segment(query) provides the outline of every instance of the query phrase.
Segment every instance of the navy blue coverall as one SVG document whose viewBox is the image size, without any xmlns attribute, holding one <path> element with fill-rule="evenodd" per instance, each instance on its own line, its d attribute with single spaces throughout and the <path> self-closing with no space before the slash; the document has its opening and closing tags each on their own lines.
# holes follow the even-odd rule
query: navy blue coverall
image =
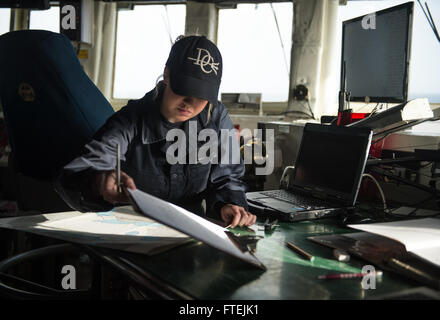
<svg viewBox="0 0 440 320">
<path fill-rule="evenodd" d="M 127 105 L 110 117 L 86 146 L 82 155 L 65 166 L 56 183 L 56 190 L 72 208 L 81 211 L 101 211 L 113 209 L 113 205 L 102 198 L 94 188 L 94 178 L 98 171 L 108 171 L 116 169 L 117 153 L 117 143 L 121 146 L 121 170 L 132 177 L 138 189 L 183 207 L 198 214 L 203 215 L 201 204 L 204 198 L 206 202 L 206 215 L 220 220 L 220 209 L 225 204 L 236 204 L 248 210 L 245 194 L 245 184 L 241 179 L 245 171 L 242 158 L 239 164 L 199 164 L 167 164 L 166 151 L 172 142 L 166 141 L 166 133 L 173 128 L 182 128 L 188 138 L 189 121 L 197 121 L 197 131 L 207 128 L 214 129 L 219 137 L 221 129 L 233 129 L 233 124 L 224 106 L 219 101 L 213 108 L 208 122 L 208 107 L 195 117 L 182 123 L 169 123 L 160 112 L 160 103 L 163 89 L 156 96 L 153 89 L 140 99 L 129 101 Z M 206 142 L 197 141 L 197 150 Z"/>
</svg>

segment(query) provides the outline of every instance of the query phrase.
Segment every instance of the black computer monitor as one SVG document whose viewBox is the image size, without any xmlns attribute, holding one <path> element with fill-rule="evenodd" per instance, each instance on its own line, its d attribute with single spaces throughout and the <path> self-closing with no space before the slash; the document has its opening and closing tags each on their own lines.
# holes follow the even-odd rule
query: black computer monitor
<svg viewBox="0 0 440 320">
<path fill-rule="evenodd" d="M 341 91 L 344 87 L 344 77 L 346 85 L 346 91 L 350 93 L 350 101 L 378 102 L 400 103 L 407 101 L 408 93 L 408 73 L 410 57 L 410 49 L 413 13 L 413 2 L 403 4 L 376 12 L 374 16 L 362 16 L 343 22 L 342 39 L 341 84 Z M 344 75 L 344 64 L 345 66 L 345 78 Z"/>
</svg>

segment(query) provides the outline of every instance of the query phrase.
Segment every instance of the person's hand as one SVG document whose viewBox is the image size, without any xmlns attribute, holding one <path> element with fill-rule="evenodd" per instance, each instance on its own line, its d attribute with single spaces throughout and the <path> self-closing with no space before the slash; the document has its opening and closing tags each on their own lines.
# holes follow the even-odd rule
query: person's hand
<svg viewBox="0 0 440 320">
<path fill-rule="evenodd" d="M 107 201 L 111 203 L 125 203 L 130 202 L 128 195 L 125 189 L 126 188 L 133 190 L 137 189 L 133 179 L 125 173 L 121 171 L 120 174 L 121 182 L 121 186 L 122 192 L 119 192 L 117 184 L 117 179 L 116 172 L 114 169 L 113 171 L 103 172 L 98 173 L 95 181 L 97 188 L 99 194 Z"/>
<path fill-rule="evenodd" d="M 242 207 L 237 205 L 229 204 L 225 204 L 221 209 L 221 216 L 222 220 L 228 224 L 230 224 L 233 229 L 236 226 L 250 226 L 256 222 L 256 216 L 247 211 Z"/>
</svg>

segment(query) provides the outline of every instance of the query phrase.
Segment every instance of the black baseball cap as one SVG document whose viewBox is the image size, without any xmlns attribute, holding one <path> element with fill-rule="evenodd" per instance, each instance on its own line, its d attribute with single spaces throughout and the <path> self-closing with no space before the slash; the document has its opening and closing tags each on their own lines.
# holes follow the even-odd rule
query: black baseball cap
<svg viewBox="0 0 440 320">
<path fill-rule="evenodd" d="M 206 100 L 217 105 L 219 88 L 222 74 L 222 58 L 220 52 L 214 43 L 209 40 L 204 36 L 188 36 L 176 41 L 172 47 L 166 65 L 169 69 L 170 81 L 172 91 L 179 95 L 184 96 L 195 97 Z"/>
</svg>

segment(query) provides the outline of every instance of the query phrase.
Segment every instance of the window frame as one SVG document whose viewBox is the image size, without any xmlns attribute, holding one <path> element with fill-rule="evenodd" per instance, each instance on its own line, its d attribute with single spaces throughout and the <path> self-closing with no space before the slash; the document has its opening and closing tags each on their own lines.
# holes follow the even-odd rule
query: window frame
<svg viewBox="0 0 440 320">
<path fill-rule="evenodd" d="M 116 60 L 117 31 L 119 26 L 119 11 L 123 8 L 117 7 L 118 12 L 117 13 L 115 30 L 116 34 L 114 38 L 115 43 L 114 44 L 115 49 L 113 57 L 112 74 L 112 82 L 111 95 L 110 102 L 116 112 L 127 104 L 130 98 L 126 99 L 122 98 L 115 98 L 114 93 L 115 80 Z M 286 110 L 288 105 L 288 101 L 282 101 L 268 102 L 262 101 L 263 113 L 280 113 Z M 186 3 L 181 1 L 171 1 L 166 3 L 167 5 L 176 4 L 184 4 L 186 9 Z M 145 3 L 141 4 L 136 4 L 141 6 L 155 5 L 164 3 Z M 218 10 L 227 10 L 225 9 L 218 8 Z M 218 29 L 218 19 L 217 21 L 217 31 Z M 289 89 L 290 87 L 290 78 L 289 80 Z M 269 1 L 264 3 L 270 3 Z M 290 60 L 292 58 L 289 56 Z M 233 112 L 230 113 L 233 114 Z"/>
</svg>

